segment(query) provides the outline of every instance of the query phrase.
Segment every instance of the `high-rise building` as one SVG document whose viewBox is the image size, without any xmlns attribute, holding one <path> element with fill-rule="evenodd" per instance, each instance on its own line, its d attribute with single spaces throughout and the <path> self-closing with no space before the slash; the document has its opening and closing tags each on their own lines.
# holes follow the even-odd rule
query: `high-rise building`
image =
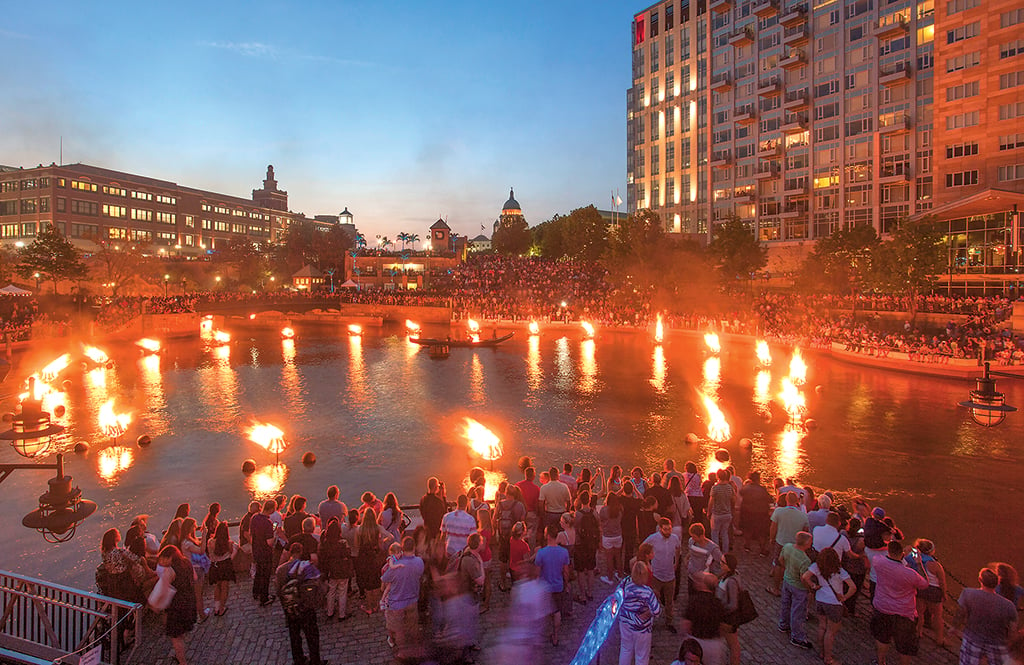
<svg viewBox="0 0 1024 665">
<path fill-rule="evenodd" d="M 710 236 L 716 223 L 739 217 L 772 251 L 802 245 L 848 226 L 870 225 L 883 235 L 905 220 L 987 217 L 968 226 L 986 238 L 969 237 L 967 222 L 943 226 L 950 246 L 949 287 L 958 281 L 956 267 L 976 262 L 974 273 L 1015 275 L 1021 260 L 1021 218 L 1014 205 L 1024 208 L 1024 11 L 1017 0 L 937 0 L 895 0 L 884 5 L 880 0 L 664 0 L 634 15 L 632 30 L 633 85 L 627 93 L 628 209 L 649 208 L 659 213 L 668 231 Z M 963 205 L 971 200 L 978 204 L 975 212 Z"/>
</svg>

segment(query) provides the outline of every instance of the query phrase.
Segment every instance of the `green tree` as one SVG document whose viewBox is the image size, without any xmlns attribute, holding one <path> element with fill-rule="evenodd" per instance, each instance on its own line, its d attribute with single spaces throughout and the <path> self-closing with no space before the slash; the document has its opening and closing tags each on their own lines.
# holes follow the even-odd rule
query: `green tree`
<svg viewBox="0 0 1024 665">
<path fill-rule="evenodd" d="M 109 241 L 100 241 L 98 250 L 90 255 L 86 262 L 89 271 L 94 279 L 111 289 L 113 295 L 119 295 L 130 288 L 135 284 L 147 261 L 137 246 L 128 244 L 123 245 L 116 245 Z"/>
<path fill-rule="evenodd" d="M 531 252 L 547 258 L 559 258 L 565 255 L 565 250 L 563 242 L 564 230 L 563 217 L 557 213 L 551 219 L 536 226 L 531 229 L 532 245 Z"/>
<path fill-rule="evenodd" d="M 55 294 L 57 290 L 57 282 L 62 279 L 73 280 L 81 279 L 87 276 L 88 271 L 80 252 L 65 236 L 52 225 L 44 225 L 37 234 L 34 241 L 19 251 L 20 264 L 16 272 L 25 279 L 33 278 L 38 273 L 41 279 L 53 281 Z"/>
<path fill-rule="evenodd" d="M 948 263 L 942 235 L 928 219 L 913 224 L 903 220 L 890 238 L 882 242 L 874 248 L 873 257 L 874 270 L 873 281 L 877 287 L 890 293 L 906 296 L 910 299 L 910 313 L 912 322 L 917 316 L 917 297 L 933 287 L 938 275 L 945 271 Z"/>
<path fill-rule="evenodd" d="M 603 255 L 607 247 L 607 224 L 595 206 L 591 205 L 586 207 L 573 210 L 568 216 L 559 219 L 559 225 L 561 229 L 561 240 L 564 256 L 573 260 L 596 261 Z"/>
<path fill-rule="evenodd" d="M 531 248 L 531 234 L 526 221 L 522 216 L 513 215 L 511 216 L 503 217 L 498 227 L 494 232 L 492 240 L 492 247 L 497 253 L 518 256 L 524 254 Z"/>
<path fill-rule="evenodd" d="M 830 293 L 856 295 L 864 286 L 873 283 L 873 254 L 880 241 L 874 228 L 866 224 L 838 230 L 829 236 L 817 240 L 814 249 L 805 261 L 802 270 L 802 284 L 813 290 L 823 290 Z M 854 311 L 857 306 L 854 298 Z"/>
<path fill-rule="evenodd" d="M 767 262 L 767 251 L 756 239 L 753 232 L 738 216 L 714 227 L 712 240 L 708 247 L 708 252 L 722 280 L 726 283 L 736 279 L 748 280 L 751 274 L 763 268 Z"/>
</svg>

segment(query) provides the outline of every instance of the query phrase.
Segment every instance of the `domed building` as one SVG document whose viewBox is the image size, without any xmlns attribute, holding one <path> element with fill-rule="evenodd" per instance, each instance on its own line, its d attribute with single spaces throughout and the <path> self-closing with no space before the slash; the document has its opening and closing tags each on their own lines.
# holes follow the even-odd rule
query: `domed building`
<svg viewBox="0 0 1024 665">
<path fill-rule="evenodd" d="M 525 218 L 522 212 L 521 206 L 515 198 L 514 193 L 514 189 L 510 187 L 510 194 L 508 199 L 503 205 L 500 217 L 494 222 L 493 229 L 495 231 L 506 221 L 511 221 L 514 219 L 522 219 L 525 223 Z"/>
</svg>

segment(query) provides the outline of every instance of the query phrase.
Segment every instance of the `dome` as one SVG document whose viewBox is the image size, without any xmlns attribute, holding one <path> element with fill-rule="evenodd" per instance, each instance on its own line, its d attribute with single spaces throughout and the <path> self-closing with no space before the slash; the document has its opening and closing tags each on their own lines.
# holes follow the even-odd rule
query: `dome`
<svg viewBox="0 0 1024 665">
<path fill-rule="evenodd" d="M 510 188 L 510 195 L 508 200 L 504 204 L 502 210 L 505 211 L 521 211 L 521 207 L 514 197 L 514 192 L 512 188 Z"/>
</svg>

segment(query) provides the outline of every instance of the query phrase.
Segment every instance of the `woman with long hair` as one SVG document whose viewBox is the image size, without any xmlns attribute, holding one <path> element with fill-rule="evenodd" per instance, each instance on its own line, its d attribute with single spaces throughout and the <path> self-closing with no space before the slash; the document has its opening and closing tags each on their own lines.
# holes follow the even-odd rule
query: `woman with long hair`
<svg viewBox="0 0 1024 665">
<path fill-rule="evenodd" d="M 723 555 L 722 562 L 722 573 L 716 592 L 716 597 L 721 601 L 725 614 L 722 631 L 724 638 L 729 648 L 731 665 L 740 665 L 740 646 L 738 634 L 739 623 L 737 619 L 740 592 L 743 587 L 737 571 L 737 557 L 731 552 Z"/>
<path fill-rule="evenodd" d="M 183 522 L 182 518 L 174 518 L 168 526 L 159 545 L 158 552 L 168 545 L 172 545 L 176 547 L 180 544 L 180 535 L 182 523 Z"/>
<path fill-rule="evenodd" d="M 221 617 L 227 610 L 227 603 L 230 583 L 235 582 L 236 578 L 233 558 L 238 550 L 238 545 L 231 539 L 227 522 L 218 522 L 212 537 L 207 541 L 207 551 L 211 563 L 208 576 L 210 584 L 214 586 L 214 614 Z"/>
<path fill-rule="evenodd" d="M 943 604 L 946 594 L 946 577 L 944 569 L 934 555 L 935 549 L 934 543 L 928 539 L 918 538 L 905 558 L 906 563 L 928 581 L 928 587 L 917 592 L 916 602 L 917 612 L 917 634 L 921 636 L 926 622 L 932 629 L 938 646 L 945 646 L 945 628 L 943 616 Z"/>
<path fill-rule="evenodd" d="M 197 603 L 195 597 L 194 572 L 191 564 L 174 545 L 170 545 L 161 549 L 158 555 L 159 565 L 164 569 L 163 573 L 176 591 L 166 610 L 166 634 L 171 640 L 178 665 L 187 665 L 185 651 L 184 636 L 192 630 L 197 619 Z"/>
<path fill-rule="evenodd" d="M 183 555 L 189 559 L 194 570 L 194 593 L 198 618 L 201 623 L 213 611 L 205 607 L 203 597 L 204 584 L 206 575 L 209 569 L 210 561 L 196 533 L 197 525 L 195 519 L 189 517 L 184 519 L 181 527 L 180 550 Z"/>
<path fill-rule="evenodd" d="M 347 603 L 349 582 L 354 573 L 352 557 L 348 542 L 343 538 L 340 524 L 337 519 L 331 519 L 324 532 L 318 550 L 319 566 L 327 583 L 326 600 L 326 617 L 331 618 L 337 616 L 339 622 L 347 619 L 350 615 L 347 610 Z"/>
<path fill-rule="evenodd" d="M 707 499 L 704 495 L 702 489 L 702 477 L 697 468 L 696 464 L 691 461 L 687 461 L 684 466 L 683 481 L 683 490 L 686 495 L 692 510 L 692 520 L 705 523 L 705 511 L 707 504 Z"/>
<path fill-rule="evenodd" d="M 493 553 L 492 544 L 494 540 L 493 523 L 491 512 L 486 503 L 475 512 L 477 523 L 477 531 L 481 537 L 481 544 L 479 555 L 485 576 L 482 601 L 480 611 L 482 613 L 489 611 L 492 590 L 491 588 L 494 575 L 492 567 L 493 561 Z"/>
<path fill-rule="evenodd" d="M 611 466 L 611 468 L 607 482 L 606 490 L 608 494 L 618 494 L 622 488 L 622 468 L 618 465 Z"/>
<path fill-rule="evenodd" d="M 177 508 L 173 519 L 184 519 L 189 517 L 190 511 L 190 503 L 181 503 Z"/>
<path fill-rule="evenodd" d="M 401 543 L 403 534 L 402 529 L 403 513 L 399 506 L 396 495 L 392 492 L 388 492 L 385 497 L 383 503 L 384 509 L 380 516 L 380 524 L 391 536 L 395 541 Z"/>
<path fill-rule="evenodd" d="M 822 655 L 825 665 L 832 665 L 836 662 L 833 657 L 833 646 L 842 622 L 844 603 L 855 591 L 850 575 L 841 567 L 839 557 L 834 548 L 826 547 L 818 555 L 816 560 L 801 577 L 804 584 L 814 592 L 819 618 L 819 638 L 822 643 Z"/>
<path fill-rule="evenodd" d="M 372 508 L 367 508 L 363 514 L 356 538 L 358 549 L 355 564 L 356 579 L 361 592 L 365 594 L 363 610 L 369 615 L 378 611 L 381 591 L 381 571 L 391 536 L 378 525 L 376 511 Z"/>
<path fill-rule="evenodd" d="M 1014 567 L 1009 564 L 1001 562 L 995 562 L 988 566 L 996 571 L 998 579 L 998 583 L 996 589 L 996 593 L 1013 602 L 1019 613 L 1024 609 L 1024 589 L 1019 584 L 1019 577 L 1017 572 Z"/>
<path fill-rule="evenodd" d="M 605 573 L 602 577 L 603 582 L 610 584 L 619 577 L 619 572 L 622 568 L 623 563 L 622 550 L 623 545 L 622 524 L 622 509 L 619 494 L 609 494 L 605 505 L 601 507 L 598 515 L 601 534 L 601 549 L 604 553 Z"/>
<path fill-rule="evenodd" d="M 203 522 L 201 528 L 203 544 L 204 548 L 208 544 L 209 540 L 214 537 L 219 521 L 219 514 L 221 510 L 221 505 L 216 502 L 212 502 L 209 508 L 208 513 Z"/>
<path fill-rule="evenodd" d="M 682 541 L 683 535 L 687 531 L 692 513 L 692 509 L 688 498 L 683 490 L 683 486 L 681 477 L 677 476 L 670 477 L 667 489 L 671 498 L 673 509 L 670 513 L 672 524 L 672 530 Z"/>
</svg>

